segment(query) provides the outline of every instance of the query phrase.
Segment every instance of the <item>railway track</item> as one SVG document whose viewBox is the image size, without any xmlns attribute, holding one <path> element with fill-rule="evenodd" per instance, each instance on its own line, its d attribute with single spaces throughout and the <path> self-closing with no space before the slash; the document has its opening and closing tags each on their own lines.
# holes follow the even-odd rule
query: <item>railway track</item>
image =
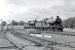
<svg viewBox="0 0 75 50">
<path fill-rule="evenodd" d="M 7 40 L 11 42 L 11 44 L 13 44 L 16 48 L 16 49 L 20 50 L 24 50 L 25 49 L 24 46 L 27 47 L 25 46 L 29 46 L 28 43 L 27 44 L 23 38 L 19 38 L 19 37 L 14 35 L 9 32 L 7 32 L 6 36 Z M 28 41 L 27 40 L 27 42 L 28 42 Z"/>
<path fill-rule="evenodd" d="M 62 31 L 64 32 L 52 31 L 41 31 L 41 33 L 46 33 L 55 34 L 64 35 L 71 36 L 75 36 L 75 32 L 68 32 Z M 20 31 L 16 30 L 15 31 L 19 32 L 23 31 L 21 32 L 25 32 L 25 30 L 18 30 Z"/>
<path fill-rule="evenodd" d="M 14 50 L 18 48 L 9 40 L 6 38 L 6 33 L 7 31 L 5 31 L 4 30 L 0 32 L 1 33 L 0 35 L 2 34 L 2 38 L 0 37 L 2 40 L 5 41 L 5 43 L 2 43 L 4 45 L 0 46 L 0 50 L 9 50 L 9 49 L 12 50 L 12 49 Z M 8 43 L 6 44 L 6 43 Z M 2 38 L 3 38 L 3 39 Z M 6 45 L 5 44 L 6 44 Z M 7 45 L 8 44 L 8 45 Z"/>
<path fill-rule="evenodd" d="M 5 50 L 7 49 L 8 50 L 8 49 L 13 50 L 25 50 L 24 47 L 29 46 L 36 46 L 31 44 L 32 45 L 21 45 L 18 43 L 17 42 L 14 38 L 14 40 L 10 37 L 13 37 L 9 35 L 11 34 L 12 35 L 14 34 L 7 32 L 5 32 L 6 36 L 5 34 L 6 40 L 7 40 L 11 43 L 9 44 L 13 44 L 13 46 L 0 47 L 0 49 Z M 29 41 L 31 40 L 29 40 L 27 39 Z M 35 41 L 34 43 L 36 43 Z M 15 37 L 15 34 L 14 35 Z M 21 37 L 20 36 L 20 38 L 21 38 Z M 19 42 L 19 41 L 18 40 L 18 42 Z M 24 43 L 23 42 L 23 44 L 24 44 Z M 37 43 L 37 45 L 38 45 L 38 44 Z M 25 39 L 25 40 L 26 40 L 26 39 Z"/>
<path fill-rule="evenodd" d="M 55 34 L 64 35 L 71 36 L 75 36 L 75 32 L 64 32 L 66 31 L 62 32 L 52 31 L 41 31 L 42 33 L 46 33 Z"/>
<path fill-rule="evenodd" d="M 35 43 L 35 46 L 40 46 L 40 47 L 44 46 L 45 47 L 52 48 L 52 49 L 57 46 L 60 47 L 66 47 L 71 48 L 75 48 L 75 46 L 69 45 L 69 43 L 63 43 L 51 41 L 47 39 L 35 37 L 36 36 L 32 36 L 28 34 L 24 34 L 16 31 L 9 31 L 10 33 L 11 34 L 15 36 L 17 36 L 24 39 L 32 42 Z M 11 48 L 9 49 L 18 48 L 20 49 L 19 50 L 23 50 L 24 49 L 21 49 L 25 47 L 27 45 L 23 45 L 22 47 L 22 48 L 21 48 L 17 47 L 19 46 L 16 46 L 16 44 L 12 42 L 12 41 L 8 39 L 8 37 L 5 38 L 10 42 L 10 43 L 14 45 L 14 46 L 0 47 L 3 48 L 7 48 L 5 49 Z M 75 43 L 75 42 L 74 41 L 74 43 Z"/>
<path fill-rule="evenodd" d="M 22 38 L 32 42 L 38 44 L 40 45 L 38 46 L 45 46 L 50 47 L 53 46 L 51 47 L 55 46 L 66 47 L 72 48 L 75 48 L 74 46 L 70 45 L 67 43 L 55 42 L 42 38 L 35 37 L 28 34 L 23 34 L 19 32 L 12 31 L 10 32 L 16 36 L 18 36 Z"/>
</svg>

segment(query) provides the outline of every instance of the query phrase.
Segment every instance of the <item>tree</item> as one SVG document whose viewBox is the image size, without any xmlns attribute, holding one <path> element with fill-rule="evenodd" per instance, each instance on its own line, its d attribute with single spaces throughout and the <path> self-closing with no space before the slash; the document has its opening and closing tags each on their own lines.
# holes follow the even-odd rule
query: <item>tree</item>
<svg viewBox="0 0 75 50">
<path fill-rule="evenodd" d="M 12 20 L 11 25 L 19 25 L 17 24 L 19 23 L 14 20 Z"/>
<path fill-rule="evenodd" d="M 72 17 L 68 19 L 64 21 L 63 20 L 64 27 L 71 28 L 75 28 L 75 17 Z"/>
<path fill-rule="evenodd" d="M 10 24 L 12 25 L 12 31 L 13 29 L 14 24 L 15 25 L 19 25 L 17 24 L 19 23 L 14 20 L 12 20 Z"/>
<path fill-rule="evenodd" d="M 7 24 L 6 21 L 2 21 L 1 24 L 1 28 L 2 26 L 1 30 L 3 30 L 5 25 Z"/>
<path fill-rule="evenodd" d="M 24 21 L 21 21 L 17 24 L 22 25 L 26 24 L 25 23 Z"/>
</svg>

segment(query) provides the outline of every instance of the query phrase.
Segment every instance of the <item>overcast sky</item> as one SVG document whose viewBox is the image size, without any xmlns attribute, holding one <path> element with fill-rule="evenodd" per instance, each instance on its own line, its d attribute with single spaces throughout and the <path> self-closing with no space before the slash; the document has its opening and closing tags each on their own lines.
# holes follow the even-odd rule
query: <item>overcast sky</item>
<svg viewBox="0 0 75 50">
<path fill-rule="evenodd" d="M 0 20 L 2 18 L 4 20 L 13 20 L 11 19 L 18 20 L 16 21 L 22 20 L 26 21 L 34 19 L 38 17 L 38 19 L 42 18 L 49 17 L 53 16 L 54 17 L 58 15 L 63 19 L 67 19 L 67 18 L 75 16 L 75 0 L 0 0 Z"/>
</svg>

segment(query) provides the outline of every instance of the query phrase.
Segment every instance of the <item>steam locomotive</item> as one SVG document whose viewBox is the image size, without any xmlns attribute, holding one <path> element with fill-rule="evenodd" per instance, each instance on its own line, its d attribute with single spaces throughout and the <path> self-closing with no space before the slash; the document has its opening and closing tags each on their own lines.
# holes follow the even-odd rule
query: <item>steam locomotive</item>
<svg viewBox="0 0 75 50">
<path fill-rule="evenodd" d="M 50 18 L 45 18 L 44 20 L 40 21 L 35 20 L 31 21 L 28 21 L 27 26 L 24 26 L 25 29 L 35 29 L 43 31 L 49 31 L 47 30 L 52 31 L 59 31 L 63 32 L 63 27 L 61 21 L 60 24 L 57 24 L 57 23 L 56 19 Z"/>
</svg>

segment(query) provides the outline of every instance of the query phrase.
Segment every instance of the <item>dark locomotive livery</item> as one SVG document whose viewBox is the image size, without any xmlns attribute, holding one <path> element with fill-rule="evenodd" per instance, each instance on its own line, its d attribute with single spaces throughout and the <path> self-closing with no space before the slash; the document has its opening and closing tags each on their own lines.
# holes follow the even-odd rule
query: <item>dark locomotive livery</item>
<svg viewBox="0 0 75 50">
<path fill-rule="evenodd" d="M 35 20 L 31 21 L 29 21 L 27 26 L 24 26 L 25 29 L 35 29 L 43 31 L 48 31 L 46 30 L 53 31 L 59 31 L 63 32 L 63 27 L 61 17 L 60 19 L 58 15 L 56 19 L 57 20 L 50 21 L 54 18 L 52 16 L 49 20 L 49 18 L 45 18 L 44 20 L 40 21 Z"/>
</svg>

